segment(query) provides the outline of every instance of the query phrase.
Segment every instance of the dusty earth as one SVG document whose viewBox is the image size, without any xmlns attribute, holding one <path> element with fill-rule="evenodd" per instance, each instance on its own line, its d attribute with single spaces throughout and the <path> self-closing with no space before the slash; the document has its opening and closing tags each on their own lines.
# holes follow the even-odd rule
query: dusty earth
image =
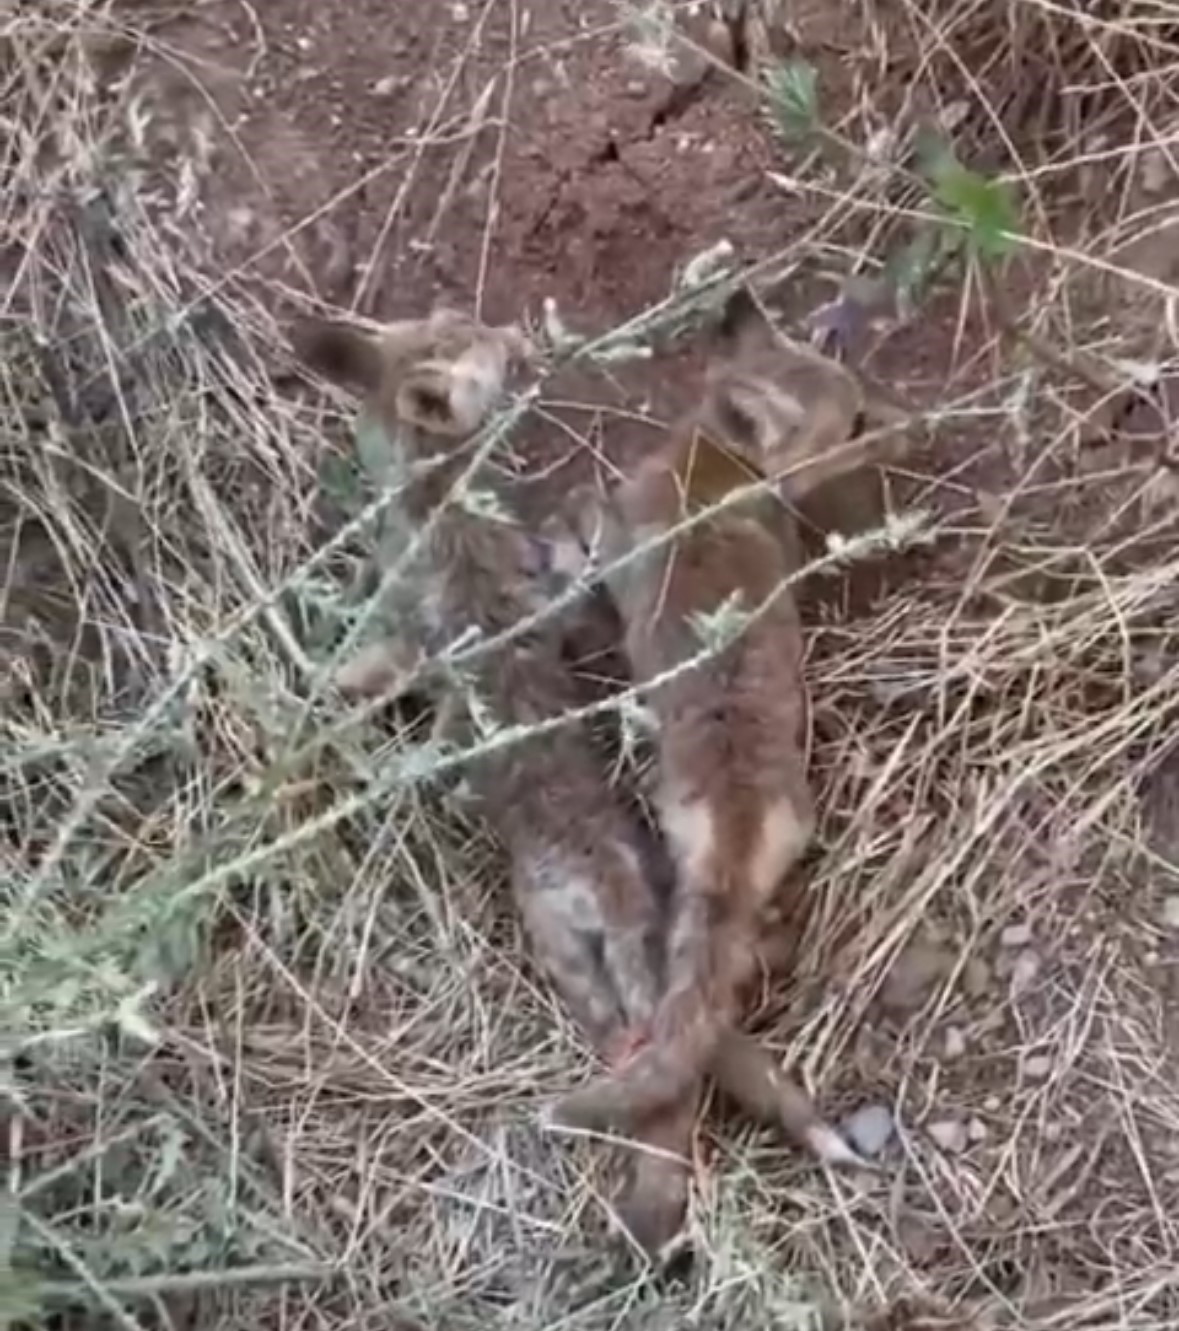
<svg viewBox="0 0 1179 1331">
<path fill-rule="evenodd" d="M 173 218 L 180 243 L 199 246 L 206 269 L 235 284 L 257 279 L 267 305 L 285 315 L 323 306 L 385 319 L 449 301 L 493 319 L 538 319 L 549 297 L 576 333 L 604 332 L 667 297 L 678 272 L 695 256 L 726 239 L 740 262 L 766 261 L 810 238 L 779 294 L 780 306 L 801 332 L 807 313 L 834 295 L 848 260 L 828 241 L 829 200 L 785 189 L 766 170 L 787 165 L 750 71 L 724 64 L 745 54 L 718 43 L 699 6 L 684 6 L 681 28 L 695 48 L 661 59 L 613 4 L 299 4 L 286 0 L 258 7 L 215 0 L 150 27 L 158 58 L 139 63 L 129 93 L 149 157 L 161 168 L 160 193 L 180 198 Z M 623 460 L 650 446 L 652 427 L 689 401 L 702 348 L 689 339 L 637 367 L 623 365 L 590 383 L 580 374 L 555 382 L 541 442 L 534 444 L 547 467 L 584 464 L 590 450 L 574 446 L 554 455 L 553 418 L 567 437 Z M 990 331 L 970 326 L 961 329 L 974 351 L 918 326 L 858 348 L 914 404 L 964 393 L 983 375 Z M 832 116 L 851 103 L 873 57 L 858 44 L 863 28 L 839 30 L 824 5 L 793 5 L 787 48 L 816 65 Z M 816 495 L 802 516 L 816 553 L 829 529 L 872 525 L 884 510 L 880 477 L 872 472 Z M 861 609 L 886 585 L 890 565 L 881 560 L 836 584 L 811 582 L 802 595 Z M 929 502 L 929 466 L 913 484 L 894 474 L 890 499 Z M 962 453 L 954 481 L 969 484 L 971 459 Z M 922 564 L 910 555 L 890 566 L 911 576 Z M 110 55 L 112 74 L 127 52 Z"/>
<path fill-rule="evenodd" d="M 822 529 L 880 508 L 918 502 L 943 516 L 949 534 L 937 549 L 824 582 L 808 607 L 829 869 L 817 873 L 816 947 L 789 992 L 768 992 L 758 1017 L 808 1036 L 809 1072 L 834 1114 L 883 1113 L 896 1168 L 886 1179 L 811 1185 L 808 1166 L 768 1136 L 745 1138 L 729 1166 L 744 1190 L 738 1214 L 700 1170 L 717 1290 L 700 1326 L 800 1325 L 767 1274 L 796 1263 L 838 1285 L 844 1307 L 890 1306 L 899 1293 L 963 1309 L 985 1303 L 997 1325 L 1174 1326 L 1179 1194 L 1175 764 L 1160 740 L 1174 707 L 1155 699 L 1145 720 L 1135 689 L 1164 693 L 1173 654 L 1170 629 L 1158 628 L 1148 650 L 1115 630 L 1134 610 L 1092 573 L 1092 515 L 1110 513 L 1104 541 L 1143 510 L 1082 493 L 1076 478 L 1097 465 L 1122 479 L 1118 452 L 1085 457 L 1062 422 L 1073 423 L 1085 395 L 1075 385 L 1045 394 L 1053 447 L 1035 451 L 1038 407 L 1022 407 L 1028 362 L 1003 360 L 999 334 L 981 306 L 954 292 L 870 345 L 866 366 L 914 402 L 943 404 L 980 393 L 976 414 L 963 414 L 884 480 L 867 476 L 811 515 Z M 665 297 L 683 264 L 724 237 L 743 261 L 790 252 L 803 263 L 785 299 L 797 324 L 854 261 L 843 239 L 831 240 L 832 198 L 783 187 L 794 164 L 737 72 L 681 85 L 635 51 L 635 35 L 608 0 L 210 0 L 165 11 L 139 2 L 117 8 L 125 41 L 103 41 L 97 67 L 119 92 L 144 168 L 145 190 L 210 287 L 230 289 L 287 317 L 308 309 L 360 312 L 375 318 L 413 315 L 439 299 L 494 319 L 537 318 L 551 296 L 577 331 L 605 331 Z M 535 1049 L 505 1043 L 502 1065 L 446 1042 L 406 1054 L 383 1011 L 341 1000 L 339 1025 L 309 1021 L 306 1049 L 284 1033 L 304 1020 L 299 998 L 266 999 L 255 1026 L 231 1035 L 256 1061 L 252 1087 L 291 1192 L 322 1194 L 340 1180 L 331 1217 L 350 1256 L 375 1228 L 409 1227 L 425 1208 L 467 1201 L 430 1230 L 432 1247 L 357 1281 L 311 1315 L 265 1305 L 273 1325 L 407 1325 L 403 1308 L 431 1326 L 578 1308 L 579 1293 L 528 1305 L 526 1261 L 499 1268 L 478 1223 L 523 1253 L 553 1234 L 553 1184 L 526 1153 L 527 1168 L 508 1169 L 516 1130 L 476 1148 L 477 1132 L 442 1129 L 398 1079 L 412 1073 L 442 1104 L 452 1063 L 470 1076 L 464 1094 L 515 1107 L 554 1068 L 569 1075 L 568 1049 L 552 1053 L 551 1014 L 513 971 L 508 992 L 532 1014 Z M 685 400 L 699 348 L 673 346 L 653 362 L 554 387 L 537 444 L 550 476 L 585 464 L 585 443 L 625 459 Z M 833 124 L 856 106 L 878 68 L 875 33 L 831 24 L 829 4 L 794 7 L 792 39 L 817 67 Z M 385 1115 L 422 1116 L 422 1143 L 406 1164 L 385 1162 Z M 502 911 L 472 949 L 472 975 L 500 979 Z M 391 949 L 386 993 L 434 991 Z M 258 960 L 252 923 L 227 927 L 244 960 L 226 961 L 219 979 Z M 1133 255 L 1133 267 L 1173 282 L 1173 246 Z M 967 1312 L 923 1323 L 899 1302 L 882 1326 L 967 1325 Z M 603 1323 L 622 1324 L 633 1310 L 603 1302 Z M 284 347 L 266 347 L 276 376 L 290 371 Z M 500 1012 L 478 1011 L 498 1049 Z M 1092 635 L 1053 617 L 1061 600 Z"/>
</svg>

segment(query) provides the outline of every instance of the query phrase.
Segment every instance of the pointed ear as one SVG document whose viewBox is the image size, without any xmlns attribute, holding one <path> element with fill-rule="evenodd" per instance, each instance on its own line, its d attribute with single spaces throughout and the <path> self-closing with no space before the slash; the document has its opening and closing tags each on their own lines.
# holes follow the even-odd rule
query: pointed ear
<svg viewBox="0 0 1179 1331">
<path fill-rule="evenodd" d="M 299 361 L 333 383 L 367 394 L 375 392 L 379 385 L 382 371 L 382 356 L 379 338 L 347 323 L 322 320 L 303 320 L 291 330 L 291 342 Z"/>
<path fill-rule="evenodd" d="M 414 368 L 398 386 L 396 394 L 396 411 L 399 419 L 427 433 L 446 436 L 457 436 L 466 432 L 465 422 L 457 416 L 453 406 L 453 379 L 455 367 L 446 363 L 426 362 Z"/>
<path fill-rule="evenodd" d="M 797 398 L 760 377 L 732 372 L 717 378 L 712 387 L 712 409 L 717 423 L 730 441 L 760 464 L 771 451 L 782 448 L 805 421 L 805 410 Z"/>
<path fill-rule="evenodd" d="M 511 352 L 503 338 L 489 338 L 475 343 L 456 359 L 451 368 L 450 406 L 455 419 L 464 431 L 472 433 L 482 426 L 504 392 Z"/>
<path fill-rule="evenodd" d="M 751 291 L 744 285 L 734 290 L 725 303 L 716 332 L 716 340 L 723 346 L 734 346 L 754 327 L 764 323 L 764 316 Z"/>
<path fill-rule="evenodd" d="M 525 360 L 533 353 L 530 342 L 512 326 L 500 329 L 476 330 L 473 336 L 467 331 L 465 348 L 451 359 L 445 359 L 446 341 L 435 336 L 433 343 L 433 358 L 418 361 L 399 383 L 395 402 L 398 418 L 431 434 L 454 437 L 472 434 L 482 427 L 504 391 L 510 364 L 515 360 Z M 409 343 L 422 340 L 421 325 L 407 326 Z M 390 334 L 386 331 L 382 349 L 390 351 Z"/>
</svg>

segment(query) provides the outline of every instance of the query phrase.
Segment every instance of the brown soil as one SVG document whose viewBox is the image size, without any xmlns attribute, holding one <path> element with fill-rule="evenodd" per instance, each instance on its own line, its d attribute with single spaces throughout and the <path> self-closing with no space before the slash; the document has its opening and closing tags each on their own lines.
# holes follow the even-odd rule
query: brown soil
<svg viewBox="0 0 1179 1331">
<path fill-rule="evenodd" d="M 777 254 L 796 241 L 810 220 L 807 205 L 768 180 L 765 168 L 783 165 L 782 150 L 747 78 L 688 58 L 689 78 L 649 68 L 636 58 L 612 4 L 548 0 L 544 4 L 488 5 L 276 0 L 256 8 L 219 0 L 152 31 L 162 56 L 139 69 L 135 87 L 157 163 L 173 176 L 177 158 L 195 161 L 196 198 L 176 225 L 188 244 L 199 235 L 207 268 L 237 282 L 263 278 L 271 307 L 282 288 L 289 311 L 320 302 L 380 318 L 417 313 L 439 300 L 474 308 L 492 320 L 537 317 L 549 296 L 575 331 L 603 332 L 668 295 L 678 267 L 724 237 L 746 263 Z M 590 383 L 580 374 L 550 385 L 563 431 L 535 424 L 520 444 L 535 460 L 585 465 L 590 450 L 566 446 L 597 428 L 593 444 L 615 458 L 632 457 L 652 443 L 651 424 L 682 409 L 692 390 L 700 349 L 687 345 Z M 819 550 L 826 530 L 871 525 L 882 511 L 879 479 L 870 474 L 815 498 L 808 508 Z M 885 368 L 919 401 L 952 381 L 945 338 L 916 329 Z M 796 31 L 822 70 L 826 97 L 835 105 L 850 86 L 849 61 L 824 24 L 802 7 Z M 841 585 L 815 583 L 806 592 L 859 611 L 880 591 L 888 569 L 882 563 Z M 812 276 L 789 293 L 790 316 L 799 317 L 833 290 Z M 608 429 L 602 435 L 600 412 L 612 404 Z"/>
<path fill-rule="evenodd" d="M 159 117 L 190 116 L 195 101 L 207 94 L 214 103 L 216 169 L 200 209 L 220 260 L 234 269 L 282 276 L 295 289 L 381 317 L 443 299 L 477 305 L 488 318 L 517 317 L 550 295 L 580 324 L 596 328 L 632 314 L 666 294 L 674 267 L 724 234 L 750 257 L 773 250 L 798 224 L 762 176 L 771 148 L 752 122 L 741 87 L 714 75 L 697 96 L 621 52 L 612 7 L 556 3 L 526 7 L 281 1 L 258 9 L 256 26 L 243 8 L 226 1 L 156 30 L 176 53 L 148 77 L 150 99 Z M 257 254 L 282 234 L 290 238 L 271 255 Z"/>
<path fill-rule="evenodd" d="M 784 170 L 782 149 L 739 77 L 717 72 L 689 93 L 633 58 L 609 0 L 263 0 L 213 0 L 195 10 L 154 20 L 142 5 L 127 6 L 129 25 L 150 32 L 154 55 L 137 63 L 127 98 L 178 242 L 197 248 L 211 280 L 238 283 L 289 313 L 319 306 L 386 318 L 417 314 L 439 299 L 478 309 L 491 320 L 535 316 L 551 296 L 573 329 L 602 332 L 665 296 L 680 265 L 724 236 L 746 262 L 783 251 L 813 219 L 805 204 L 767 179 L 766 167 Z M 1115 1085 L 1124 1013 L 1144 1009 L 1140 1024 L 1175 1019 L 1173 937 L 1150 953 L 1154 987 L 1144 999 L 1134 950 L 1087 862 L 1067 863 L 1065 837 L 1045 810 L 1058 793 L 1045 786 L 1039 806 L 1014 804 L 985 846 L 962 843 L 961 863 L 985 861 L 959 908 L 939 905 L 938 965 L 906 987 L 902 955 L 892 990 L 918 990 L 905 1017 L 862 1021 L 863 1049 L 825 1050 L 826 1085 L 906 1098 L 906 1151 L 927 1180 L 880 1187 L 880 1224 L 910 1266 L 934 1276 L 950 1262 L 954 1295 L 1048 1302 L 1097 1287 L 1067 1160 L 1074 1137 L 1097 1140 L 1087 1170 L 1111 1178 L 1104 1197 L 1135 1175 L 1124 1145 L 1073 1119 L 1067 1088 L 1078 1084 L 1061 1008 L 1090 942 L 1116 952 L 1116 987 L 1095 962 L 1103 1036 L 1086 1046 L 1088 1086 Z M 921 844 L 908 845 L 906 824 L 972 825 L 993 791 L 1016 781 L 1013 754 L 1054 720 L 1022 641 L 1008 660 L 979 633 L 977 661 L 955 643 L 976 630 L 966 592 L 952 619 L 933 595 L 986 563 L 994 510 L 1031 467 L 1001 412 L 939 439 L 939 454 L 889 478 L 891 488 L 942 509 L 972 510 L 958 549 L 893 565 L 898 582 L 919 568 L 929 577 L 930 609 L 916 603 L 865 643 L 836 625 L 812 638 L 829 769 L 821 772 L 833 834 L 876 813 L 879 842 L 839 880 L 840 925 L 872 941 L 873 961 L 826 1005 L 867 1012 L 863 973 L 877 975 L 900 937 L 884 907 L 922 873 Z M 943 402 L 989 384 L 988 409 L 1017 391 L 991 326 L 950 294 L 872 350 L 871 368 L 915 402 Z M 691 389 L 698 350 L 677 347 L 651 365 L 551 387 L 565 425 L 528 439 L 548 463 L 583 464 L 611 390 L 609 450 L 620 456 L 648 446 L 654 421 L 676 410 Z M 795 23 L 813 42 L 832 121 L 851 99 L 859 73 L 825 5 L 796 6 Z M 928 726 L 931 753 L 959 711 L 972 737 L 932 775 L 911 756 L 917 720 Z M 819 530 L 879 508 L 872 475 L 857 497 L 843 491 L 816 506 Z M 767 1197 L 796 1196 L 777 1145 L 752 1154 Z M 948 1112 L 974 1135 L 940 1155 L 922 1147 L 919 1132 Z M 1023 943 L 1002 942 L 1011 901 L 1025 897 L 1041 912 Z M 860 609 L 880 584 L 872 575 L 861 582 L 825 580 L 824 596 Z M 1016 731 L 987 730 L 1006 688 L 1027 693 Z M 1143 1251 L 1169 1251 L 1172 1229 L 1143 1202 Z M 800 971 L 825 996 L 836 983 L 825 946 Z M 789 300 L 795 318 L 831 291 L 814 275 Z M 479 1207 L 511 1217 L 520 1199 L 487 1191 Z M 857 710 L 861 693 L 879 702 L 879 729 L 867 731 Z M 897 759 L 900 773 L 884 804 L 876 781 Z M 812 1267 L 825 1270 L 824 1227 L 816 1223 Z M 1027 869 L 1032 852 L 1045 855 L 1043 891 Z M 931 880 L 909 903 L 922 916 L 935 891 Z M 103 52 L 106 76 L 120 77 L 122 51 Z M 768 1235 L 782 1220 L 776 1200 L 761 1218 Z M 275 1082 L 276 1119 L 288 1110 L 282 1076 Z M 532 1087 L 539 1035 L 522 1058 Z M 1092 663 L 1077 658 L 1078 694 Z M 1005 868 L 1002 836 L 1019 843 Z M 516 1096 L 503 1079 L 486 1096 Z M 1170 879 L 1143 890 L 1172 896 Z M 971 1152 L 991 1162 L 976 1178 Z M 964 1052 L 948 1035 L 969 1035 Z"/>
</svg>

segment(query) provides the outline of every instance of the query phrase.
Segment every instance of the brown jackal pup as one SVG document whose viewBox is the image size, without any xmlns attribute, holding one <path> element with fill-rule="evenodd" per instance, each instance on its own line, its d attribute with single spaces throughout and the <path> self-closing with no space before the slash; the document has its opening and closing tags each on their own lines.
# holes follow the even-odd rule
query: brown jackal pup
<svg viewBox="0 0 1179 1331">
<path fill-rule="evenodd" d="M 584 727 L 569 725 L 478 762 L 469 773 L 470 783 L 509 854 L 515 895 L 534 953 L 586 1035 L 607 1056 L 652 1019 L 659 975 L 658 903 L 642 862 L 639 828 L 607 781 L 605 765 Z M 427 319 L 391 324 L 377 334 L 334 323 L 306 324 L 297 335 L 297 350 L 310 366 L 365 395 L 367 411 L 400 449 L 408 478 L 396 517 L 410 530 L 421 530 L 467 459 L 465 447 L 500 398 L 510 369 L 528 350 L 515 328 L 489 328 L 454 313 L 440 310 Z M 394 682 L 401 663 L 438 650 L 474 626 L 488 637 L 510 627 L 544 602 L 536 543 L 521 527 L 481 509 L 454 504 L 445 507 L 411 576 L 418 620 L 407 625 L 410 641 L 378 644 L 344 669 L 345 682 L 354 692 L 383 692 Z M 530 724 L 570 711 L 583 699 L 563 659 L 561 627 L 549 623 L 488 657 L 468 681 L 497 722 Z M 636 1132 L 637 1139 L 671 1155 L 642 1155 L 622 1210 L 629 1229 L 650 1252 L 672 1237 L 681 1223 L 687 1196 L 686 1155 L 693 1127 L 695 1098 L 649 1119 Z M 782 1078 L 771 1058 L 750 1039 L 727 1047 L 717 1080 L 749 1111 L 796 1134 L 814 1115 L 804 1097 Z"/>
<path fill-rule="evenodd" d="M 814 813 L 802 749 L 806 702 L 801 631 L 791 591 L 782 585 L 791 571 L 781 501 L 771 494 L 719 512 L 621 569 L 610 585 L 626 623 L 628 652 L 636 679 L 651 682 L 702 652 L 701 618 L 754 612 L 754 618 L 708 660 L 658 686 L 648 698 L 657 722 L 660 818 L 678 867 L 678 894 L 667 944 L 666 983 L 646 1046 L 620 1071 L 568 1096 L 554 1111 L 557 1121 L 618 1130 L 689 1094 L 725 1042 L 754 962 L 759 924 L 769 899 L 801 857 L 813 831 Z M 737 354 L 711 372 L 701 405 L 675 428 L 665 448 L 618 487 L 605 509 L 602 558 L 609 563 L 769 473 L 794 495 L 867 460 L 865 447 L 848 441 L 863 403 L 856 382 L 846 370 L 811 351 L 783 342 L 760 319 L 737 327 Z M 819 1156 L 844 1161 L 851 1155 L 839 1139 L 814 1122 L 807 1140 Z"/>
<path fill-rule="evenodd" d="M 549 972 L 580 1026 L 598 1044 L 650 1008 L 653 996 L 652 913 L 628 820 L 603 779 L 600 760 L 581 727 L 567 726 L 473 765 L 469 781 L 510 855 L 514 891 L 539 962 Z M 422 531 L 469 459 L 465 446 L 499 402 L 511 369 L 527 355 L 527 341 L 515 327 L 489 327 L 442 309 L 426 319 L 394 323 L 375 334 L 340 324 L 305 325 L 297 336 L 297 350 L 309 365 L 365 394 L 366 410 L 400 452 L 405 476 L 396 518 L 409 531 Z M 435 654 L 473 629 L 490 638 L 532 614 L 543 599 L 535 545 L 520 526 L 502 516 L 454 501 L 443 508 L 414 568 L 409 571 L 417 622 L 406 625 L 412 651 L 399 641 L 376 645 L 345 669 L 345 683 L 358 692 L 378 692 L 385 683 L 379 662 Z M 562 657 L 559 633 L 543 629 L 513 642 L 472 669 L 468 683 L 481 704 L 501 724 L 533 724 L 575 708 L 579 699 Z"/>
</svg>

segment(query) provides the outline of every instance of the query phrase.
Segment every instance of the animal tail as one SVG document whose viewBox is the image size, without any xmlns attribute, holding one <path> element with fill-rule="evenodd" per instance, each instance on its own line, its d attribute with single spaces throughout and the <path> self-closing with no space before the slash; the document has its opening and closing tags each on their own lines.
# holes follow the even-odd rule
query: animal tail
<svg viewBox="0 0 1179 1331">
<path fill-rule="evenodd" d="M 605 1132 L 628 1132 L 690 1096 L 710 1067 L 718 1043 L 732 1025 L 740 988 L 750 969 L 753 921 L 733 907 L 745 898 L 725 886 L 705 891 L 686 882 L 668 941 L 666 990 L 653 1015 L 649 1039 L 623 1067 L 565 1096 L 552 1108 L 551 1119 L 555 1124 Z"/>
<path fill-rule="evenodd" d="M 718 1042 L 710 1070 L 720 1089 L 755 1120 L 781 1128 L 789 1138 L 818 1159 L 832 1165 L 850 1165 L 866 1167 L 866 1163 L 843 1137 L 819 1115 L 811 1098 L 799 1084 L 780 1069 L 767 1050 L 750 1037 L 735 1032 Z"/>
</svg>

